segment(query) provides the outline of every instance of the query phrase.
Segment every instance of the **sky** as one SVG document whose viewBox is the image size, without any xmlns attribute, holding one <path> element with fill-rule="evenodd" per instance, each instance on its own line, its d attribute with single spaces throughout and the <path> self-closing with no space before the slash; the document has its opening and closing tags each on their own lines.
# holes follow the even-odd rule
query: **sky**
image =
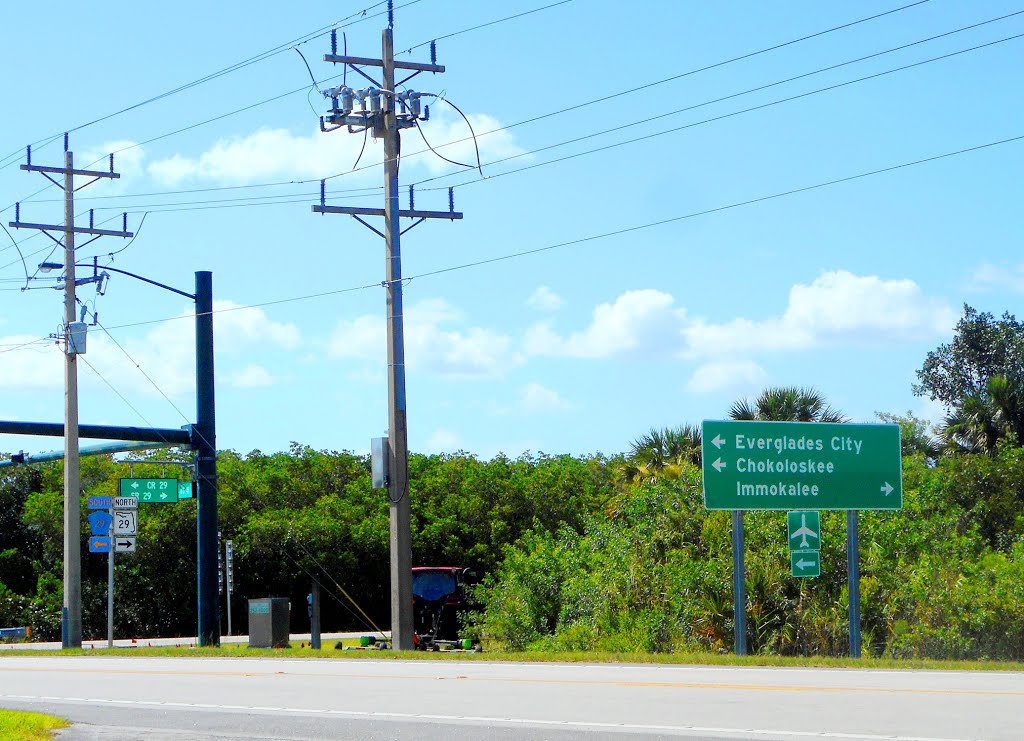
<svg viewBox="0 0 1024 741">
<path fill-rule="evenodd" d="M 431 39 L 446 72 L 414 76 L 404 87 L 432 94 L 429 121 L 402 133 L 402 207 L 413 184 L 416 209 L 447 210 L 449 186 L 463 219 L 425 221 L 402 236 L 410 450 L 417 453 L 619 454 L 649 430 L 726 417 L 733 402 L 778 385 L 812 386 L 854 421 L 872 422 L 881 411 L 941 420 L 943 408 L 911 390 L 927 352 L 950 340 L 964 304 L 997 314 L 1018 313 L 1024 288 L 1020 217 L 1024 132 L 1018 73 L 1024 63 L 1024 6 L 997 0 L 865 0 L 855 3 L 653 0 L 627 4 L 602 0 L 396 0 L 394 32 L 398 60 L 429 62 Z M 40 262 L 62 260 L 62 250 L 42 233 L 9 227 L 19 201 L 22 222 L 62 224 L 62 191 L 20 167 L 31 142 L 33 164 L 62 166 L 65 130 L 76 166 L 105 167 L 111 151 L 121 177 L 82 187 L 75 195 L 76 223 L 120 229 L 124 212 L 133 238 L 78 239 L 77 262 L 112 266 L 191 292 L 196 271 L 212 271 L 215 300 L 217 445 L 243 453 L 286 451 L 292 441 L 318 449 L 364 452 L 387 429 L 384 242 L 350 216 L 313 214 L 324 177 L 328 204 L 383 207 L 383 144 L 358 133 L 319 131 L 327 102 L 315 87 L 369 85 L 359 74 L 324 62 L 331 27 L 354 56 L 380 57 L 385 4 L 362 0 L 323 3 L 58 1 L 9 7 L 0 34 L 5 95 L 0 129 L 0 244 L 0 419 L 58 423 L 63 418 L 62 291 Z M 92 327 L 79 370 L 81 423 L 176 428 L 195 420 L 193 304 L 177 295 L 114 273 L 100 296 L 92 284 L 77 289 Z M 61 448 L 57 438 L 4 436 L 0 450 L 34 453 Z"/>
</svg>

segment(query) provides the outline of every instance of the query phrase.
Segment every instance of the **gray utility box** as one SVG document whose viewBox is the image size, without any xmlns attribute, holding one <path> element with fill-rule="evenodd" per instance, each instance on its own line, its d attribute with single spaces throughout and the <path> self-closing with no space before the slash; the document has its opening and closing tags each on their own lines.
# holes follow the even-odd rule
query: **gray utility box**
<svg viewBox="0 0 1024 741">
<path fill-rule="evenodd" d="M 263 598 L 248 600 L 248 620 L 249 648 L 266 648 L 289 647 L 290 611 L 290 601 L 286 598 Z"/>
</svg>

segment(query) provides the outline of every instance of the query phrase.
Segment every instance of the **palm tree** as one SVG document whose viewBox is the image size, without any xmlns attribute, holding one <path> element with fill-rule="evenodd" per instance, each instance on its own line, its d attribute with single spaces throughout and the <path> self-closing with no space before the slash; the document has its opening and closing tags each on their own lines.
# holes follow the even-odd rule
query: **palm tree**
<svg viewBox="0 0 1024 741">
<path fill-rule="evenodd" d="M 827 404 L 823 395 L 809 387 L 803 388 L 793 386 L 789 387 L 768 387 L 752 402 L 746 399 L 742 399 L 734 403 L 730 411 L 730 418 L 736 420 L 784 421 L 843 423 L 850 421 L 847 417 Z"/>
<path fill-rule="evenodd" d="M 950 447 L 968 452 L 994 452 L 1000 440 L 1014 437 L 1019 444 L 1024 438 L 1024 384 L 1005 375 L 1000 374 L 990 377 L 983 390 L 968 395 L 947 418 L 940 431 L 943 438 Z"/>
<path fill-rule="evenodd" d="M 653 428 L 646 434 L 634 441 L 622 471 L 623 478 L 630 483 L 652 482 L 660 478 L 678 479 L 685 465 L 701 465 L 701 431 L 699 426 L 684 424 L 675 428 Z"/>
</svg>

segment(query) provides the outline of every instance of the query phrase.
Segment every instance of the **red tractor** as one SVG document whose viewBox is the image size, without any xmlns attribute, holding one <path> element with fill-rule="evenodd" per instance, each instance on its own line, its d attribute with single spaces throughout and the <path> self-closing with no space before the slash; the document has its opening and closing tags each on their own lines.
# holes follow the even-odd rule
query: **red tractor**
<svg viewBox="0 0 1024 741">
<path fill-rule="evenodd" d="M 461 649 L 474 649 L 473 641 L 459 639 L 460 617 L 472 608 L 463 587 L 477 583 L 478 577 L 472 569 L 451 566 L 439 567 L 414 567 L 412 588 L 413 596 L 413 620 L 416 649 L 440 651 L 442 647 Z"/>
</svg>

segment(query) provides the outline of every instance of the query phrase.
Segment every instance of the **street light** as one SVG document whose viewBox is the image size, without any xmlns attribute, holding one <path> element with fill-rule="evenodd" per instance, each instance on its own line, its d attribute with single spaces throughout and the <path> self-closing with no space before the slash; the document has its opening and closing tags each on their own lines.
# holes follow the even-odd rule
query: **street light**
<svg viewBox="0 0 1024 741">
<path fill-rule="evenodd" d="M 191 446 L 196 452 L 196 480 L 198 485 L 197 544 L 198 643 L 202 646 L 220 644 L 220 626 L 217 566 L 218 542 L 218 511 L 213 336 L 212 291 L 212 272 L 199 270 L 195 274 L 195 293 L 191 294 L 133 273 L 107 266 L 102 269 L 104 273 L 111 272 L 127 276 L 193 300 L 195 307 L 196 375 L 196 423 L 191 426 Z M 44 262 L 38 266 L 42 272 L 65 268 L 61 263 Z M 103 273 L 95 273 L 96 264 L 75 264 L 76 267 L 94 267 L 94 276 L 88 282 L 102 281 Z M 76 531 L 73 542 L 80 542 L 80 533 Z M 81 527 L 76 520 L 74 529 Z"/>
</svg>

